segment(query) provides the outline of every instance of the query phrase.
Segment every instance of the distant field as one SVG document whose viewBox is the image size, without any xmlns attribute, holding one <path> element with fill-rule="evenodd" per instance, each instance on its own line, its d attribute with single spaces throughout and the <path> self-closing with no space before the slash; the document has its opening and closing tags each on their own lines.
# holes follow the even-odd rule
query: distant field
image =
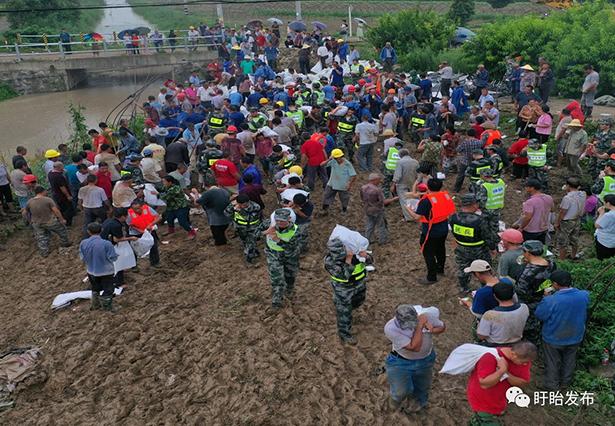
<svg viewBox="0 0 615 426">
<path fill-rule="evenodd" d="M 342 20 L 348 16 L 348 6 L 353 5 L 353 17 L 359 17 L 364 19 L 369 23 L 375 23 L 378 17 L 385 13 L 393 13 L 410 7 L 424 9 L 429 9 L 442 13 L 447 13 L 451 3 L 447 1 L 406 1 L 402 0 L 374 1 L 366 1 L 322 0 L 320 1 L 302 1 L 302 14 L 305 22 L 317 20 L 327 24 L 332 32 L 337 31 Z M 212 5 L 193 5 L 187 6 L 190 14 L 186 17 L 182 6 L 142 8 L 136 8 L 135 11 L 161 30 L 178 29 L 185 29 L 190 25 L 197 25 L 202 22 L 211 24 L 216 21 L 216 6 Z M 229 26 L 238 26 L 255 19 L 262 20 L 272 17 L 276 17 L 284 21 L 294 20 L 295 14 L 294 2 L 278 3 L 235 5 L 224 4 L 224 13 L 225 23 Z M 471 26 L 477 26 L 482 23 L 495 20 L 499 17 L 509 15 L 539 14 L 549 10 L 546 6 L 525 2 L 519 2 L 513 3 L 501 9 L 494 9 L 486 2 L 477 2 L 475 19 L 471 22 Z M 160 0 L 129 0 L 130 4 L 160 3 Z"/>
</svg>

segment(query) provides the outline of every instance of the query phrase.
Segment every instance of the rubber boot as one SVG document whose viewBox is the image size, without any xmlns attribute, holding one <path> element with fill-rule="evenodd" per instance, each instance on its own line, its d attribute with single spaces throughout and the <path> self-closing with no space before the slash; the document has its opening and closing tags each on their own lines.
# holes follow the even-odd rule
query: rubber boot
<svg viewBox="0 0 615 426">
<path fill-rule="evenodd" d="M 100 303 L 102 307 L 102 310 L 110 312 L 114 312 L 116 311 L 113 306 L 112 301 L 113 303 L 113 296 L 100 296 Z"/>
<path fill-rule="evenodd" d="M 92 291 L 91 304 L 90 310 L 97 310 L 101 309 L 101 302 L 99 293 L 95 291 Z"/>
</svg>

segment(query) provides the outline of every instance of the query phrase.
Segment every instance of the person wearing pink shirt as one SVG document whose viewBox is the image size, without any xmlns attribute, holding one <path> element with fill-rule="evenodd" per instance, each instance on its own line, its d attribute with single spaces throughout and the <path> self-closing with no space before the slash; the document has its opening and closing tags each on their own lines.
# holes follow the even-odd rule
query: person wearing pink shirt
<svg viewBox="0 0 615 426">
<path fill-rule="evenodd" d="M 542 113 L 534 126 L 536 135 L 541 144 L 547 143 L 547 141 L 552 131 L 553 123 L 553 118 L 550 113 L 550 109 L 548 105 L 544 104 L 541 107 Z"/>
</svg>

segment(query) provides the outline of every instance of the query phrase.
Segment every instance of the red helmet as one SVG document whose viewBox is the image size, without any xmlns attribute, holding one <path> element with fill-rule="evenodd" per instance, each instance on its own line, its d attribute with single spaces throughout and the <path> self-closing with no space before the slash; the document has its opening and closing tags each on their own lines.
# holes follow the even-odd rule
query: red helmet
<svg viewBox="0 0 615 426">
<path fill-rule="evenodd" d="M 238 131 L 237 127 L 233 125 L 229 125 L 231 126 L 228 126 L 227 131 L 229 133 L 237 133 Z"/>
<path fill-rule="evenodd" d="M 182 92 L 177 94 L 177 99 L 180 100 L 180 101 L 185 99 L 186 95 Z"/>
<path fill-rule="evenodd" d="M 367 82 L 366 81 L 365 79 L 361 79 L 359 80 L 358 81 L 358 85 L 362 87 L 363 86 L 365 86 Z"/>
<path fill-rule="evenodd" d="M 23 178 L 22 180 L 24 184 L 29 184 L 38 182 L 37 181 L 37 179 L 35 175 L 31 174 L 26 174 Z"/>
<path fill-rule="evenodd" d="M 347 89 L 348 92 L 351 93 L 355 92 L 356 91 L 356 87 L 352 85 L 349 85 Z"/>
</svg>

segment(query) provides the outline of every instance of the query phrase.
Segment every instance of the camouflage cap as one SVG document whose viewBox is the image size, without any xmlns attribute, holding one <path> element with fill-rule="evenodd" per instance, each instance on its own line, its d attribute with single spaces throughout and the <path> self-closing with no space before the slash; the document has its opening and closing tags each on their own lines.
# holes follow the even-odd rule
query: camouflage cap
<svg viewBox="0 0 615 426">
<path fill-rule="evenodd" d="M 477 200 L 475 195 L 471 193 L 466 193 L 468 194 L 464 194 L 460 197 L 461 199 L 461 205 L 464 206 L 468 206 L 473 205 L 477 203 Z"/>
<path fill-rule="evenodd" d="M 533 255 L 539 256 L 539 255 L 543 254 L 543 252 L 544 246 L 542 242 L 537 240 L 526 240 L 522 245 L 522 249 L 527 252 L 528 252 Z"/>
<path fill-rule="evenodd" d="M 610 117 L 603 117 L 598 120 L 598 124 L 603 125 L 607 125 L 611 126 L 613 123 L 613 119 Z"/>
<path fill-rule="evenodd" d="M 396 307 L 395 317 L 401 329 L 413 329 L 417 326 L 418 320 L 418 315 L 415 309 L 412 305 L 408 304 L 403 304 Z"/>
<path fill-rule="evenodd" d="M 611 160 L 613 159 L 609 160 L 608 160 L 605 165 L 606 166 L 610 167 L 611 169 L 615 170 L 615 160 Z"/>
<path fill-rule="evenodd" d="M 279 221 L 284 221 L 289 222 L 291 221 L 291 217 L 290 210 L 288 209 L 282 208 L 284 209 L 279 209 L 275 210 L 274 215 L 274 220 Z"/>
<path fill-rule="evenodd" d="M 342 241 L 338 238 L 334 238 L 327 242 L 327 248 L 331 257 L 334 258 L 345 258 L 347 254 L 346 249 Z"/>
<path fill-rule="evenodd" d="M 493 170 L 491 168 L 488 168 L 480 170 L 480 175 L 488 177 L 493 176 Z"/>
</svg>

